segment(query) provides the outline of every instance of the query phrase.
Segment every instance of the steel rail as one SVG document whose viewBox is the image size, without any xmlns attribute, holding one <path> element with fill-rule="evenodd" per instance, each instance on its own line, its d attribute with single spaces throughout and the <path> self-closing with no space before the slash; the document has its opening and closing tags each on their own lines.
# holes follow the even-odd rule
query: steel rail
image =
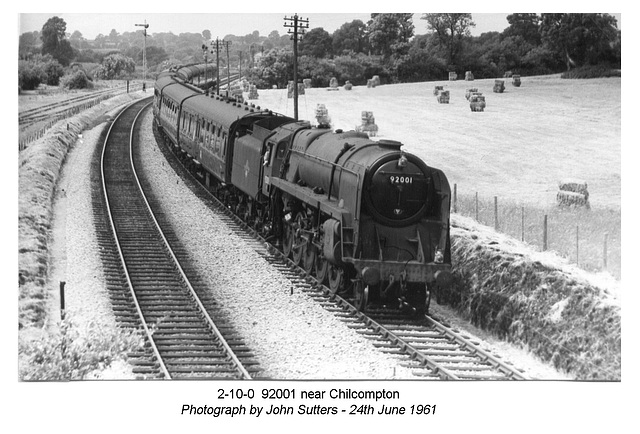
<svg viewBox="0 0 640 434">
<path fill-rule="evenodd" d="M 142 324 L 144 331 L 147 336 L 154 353 L 160 365 L 162 372 L 168 380 L 172 378 L 166 367 L 152 336 L 152 332 L 149 329 L 144 318 L 141 308 L 138 302 L 128 270 L 122 249 L 118 237 L 107 192 L 104 169 L 104 161 L 107 142 L 116 123 L 125 112 L 139 101 L 134 101 L 123 109 L 116 117 L 110 126 L 104 141 L 103 150 L 101 156 L 101 168 L 102 186 L 104 194 L 105 203 L 109 220 L 114 237 L 115 242 L 123 267 L 125 273 L 125 277 L 134 303 Z M 140 111 L 149 105 L 147 103 Z"/>
<path fill-rule="evenodd" d="M 155 216 L 140 182 L 135 166 L 133 154 L 133 148 L 134 132 L 132 127 L 130 138 L 130 155 L 131 167 L 136 182 L 151 218 L 167 250 L 174 262 L 185 284 L 209 326 L 218 338 L 228 354 L 242 375 L 244 379 L 252 379 L 251 375 L 246 370 L 210 316 L 190 282 L 163 231 Z M 140 115 L 151 103 L 143 107 L 134 120 L 134 126 Z"/>
</svg>

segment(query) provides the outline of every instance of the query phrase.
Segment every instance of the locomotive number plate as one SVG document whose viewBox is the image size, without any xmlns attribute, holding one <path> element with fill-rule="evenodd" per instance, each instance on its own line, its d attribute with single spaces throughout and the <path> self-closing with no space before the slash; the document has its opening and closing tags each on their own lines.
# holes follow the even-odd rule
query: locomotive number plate
<svg viewBox="0 0 640 434">
<path fill-rule="evenodd" d="M 392 175 L 389 177 L 391 184 L 395 185 L 402 184 L 404 185 L 413 183 L 413 177 L 411 176 L 396 176 Z"/>
</svg>

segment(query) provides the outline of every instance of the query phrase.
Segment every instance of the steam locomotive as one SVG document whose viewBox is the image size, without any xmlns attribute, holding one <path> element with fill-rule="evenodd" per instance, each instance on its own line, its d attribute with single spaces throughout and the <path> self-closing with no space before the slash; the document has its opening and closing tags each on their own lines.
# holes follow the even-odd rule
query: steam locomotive
<svg viewBox="0 0 640 434">
<path fill-rule="evenodd" d="M 389 140 L 372 140 L 364 132 L 333 130 L 323 125 L 314 127 L 307 121 L 301 121 L 219 94 L 209 94 L 192 83 L 206 71 L 202 66 L 162 72 L 155 81 L 153 111 L 157 129 L 173 149 L 212 192 L 293 261 L 335 292 L 351 299 L 360 311 L 372 303 L 394 305 L 420 313 L 426 312 L 434 289 L 450 285 L 452 280 L 449 226 L 450 186 L 444 173 L 404 150 L 400 142 Z"/>
</svg>

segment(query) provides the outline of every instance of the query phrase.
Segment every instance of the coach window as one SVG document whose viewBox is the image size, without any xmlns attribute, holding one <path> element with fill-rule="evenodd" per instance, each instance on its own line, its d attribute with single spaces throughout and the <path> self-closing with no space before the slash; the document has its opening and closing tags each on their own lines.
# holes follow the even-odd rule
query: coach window
<svg viewBox="0 0 640 434">
<path fill-rule="evenodd" d="M 226 155 L 227 143 L 227 135 L 226 130 L 223 134 L 222 138 L 223 144 L 222 156 L 224 157 Z"/>
<path fill-rule="evenodd" d="M 222 142 L 221 138 L 222 134 L 222 129 L 218 126 L 216 137 L 216 153 L 222 156 Z"/>
</svg>

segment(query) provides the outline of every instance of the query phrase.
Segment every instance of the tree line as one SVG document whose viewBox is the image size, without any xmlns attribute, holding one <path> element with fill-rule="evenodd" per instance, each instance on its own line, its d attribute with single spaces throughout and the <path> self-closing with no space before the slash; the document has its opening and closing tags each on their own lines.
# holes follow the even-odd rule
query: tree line
<svg viewBox="0 0 640 434">
<path fill-rule="evenodd" d="M 449 73 L 471 71 L 476 78 L 502 77 L 507 70 L 524 76 L 554 73 L 595 65 L 606 65 L 606 70 L 619 69 L 621 60 L 621 34 L 615 18 L 608 14 L 584 13 L 515 13 L 507 16 L 508 27 L 502 32 L 488 32 L 476 37 L 469 32 L 475 25 L 471 14 L 463 13 L 422 14 L 419 19 L 426 21 L 428 33 L 416 36 L 412 13 L 373 13 L 369 21 L 354 20 L 329 33 L 321 27 L 312 28 L 303 35 L 298 47 L 298 77 L 311 79 L 313 86 L 327 86 L 333 76 L 343 83 L 348 80 L 354 85 L 363 84 L 375 74 L 385 83 L 413 82 L 446 79 Z M 22 88 L 29 88 L 27 77 L 37 75 L 42 82 L 57 84 L 65 71 L 91 79 L 133 78 L 141 74 L 144 37 L 141 30 L 119 34 L 114 28 L 109 35 L 99 35 L 92 41 L 85 39 L 80 32 L 66 33 L 66 23 L 58 17 L 51 17 L 39 32 L 22 33 L 19 40 L 20 74 Z M 257 30 L 244 36 L 226 35 L 229 50 L 222 49 L 217 60 L 209 29 L 198 33 L 149 33 L 146 40 L 147 76 L 174 65 L 217 62 L 224 68 L 229 65 L 259 87 L 284 87 L 293 76 L 293 51 L 290 36 L 274 30 L 267 36 L 261 36 Z"/>
</svg>

